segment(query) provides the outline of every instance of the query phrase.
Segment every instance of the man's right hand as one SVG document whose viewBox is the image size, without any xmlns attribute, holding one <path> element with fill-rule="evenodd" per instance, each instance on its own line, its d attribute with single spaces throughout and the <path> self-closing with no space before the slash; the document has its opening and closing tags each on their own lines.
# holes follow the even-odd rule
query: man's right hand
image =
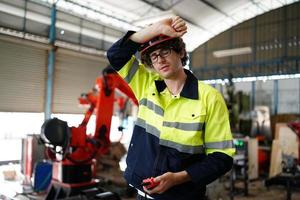
<svg viewBox="0 0 300 200">
<path fill-rule="evenodd" d="M 160 30 L 159 32 L 164 35 L 166 35 L 172 37 L 180 37 L 184 35 L 187 31 L 187 27 L 185 22 L 181 17 L 177 16 L 175 16 L 175 17 L 162 20 L 158 22 L 157 23 Z"/>
</svg>

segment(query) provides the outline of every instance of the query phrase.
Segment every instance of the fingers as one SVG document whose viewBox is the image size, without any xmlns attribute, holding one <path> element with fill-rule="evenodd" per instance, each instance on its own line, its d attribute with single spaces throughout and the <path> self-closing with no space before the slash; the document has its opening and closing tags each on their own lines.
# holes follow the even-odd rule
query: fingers
<svg viewBox="0 0 300 200">
<path fill-rule="evenodd" d="M 163 184 L 159 184 L 159 185 L 155 187 L 152 189 L 148 189 L 144 187 L 143 188 L 145 192 L 151 195 L 152 194 L 160 194 L 164 192 L 165 191 L 162 185 Z"/>
<path fill-rule="evenodd" d="M 188 31 L 183 31 L 179 32 L 176 32 L 176 36 L 174 37 L 181 37 Z"/>
<path fill-rule="evenodd" d="M 172 22 L 171 26 L 172 24 L 172 26 L 177 23 L 180 22 L 184 21 L 180 16 L 176 16 L 172 18 L 171 17 Z"/>
<path fill-rule="evenodd" d="M 159 176 L 158 176 L 154 178 L 154 182 L 158 182 L 162 181 L 162 177 L 163 175 Z"/>
<path fill-rule="evenodd" d="M 174 31 L 174 29 L 169 29 L 171 30 L 168 30 L 161 34 L 169 35 L 167 36 L 174 37 L 180 37 L 184 35 L 187 31 L 188 30 L 178 31 L 180 32 Z"/>
<path fill-rule="evenodd" d="M 177 21 L 174 23 L 172 23 L 172 27 L 176 30 L 178 30 L 186 28 L 186 26 L 185 22 L 181 20 L 182 21 Z"/>
<path fill-rule="evenodd" d="M 164 192 L 170 188 L 171 186 L 172 188 L 172 173 L 168 172 L 160 176 L 155 177 L 154 180 L 155 182 L 159 182 L 159 185 L 158 185 L 152 189 L 151 190 L 147 190 L 147 188 L 143 188 L 148 194 L 152 194 L 156 193 L 160 194 Z"/>
<path fill-rule="evenodd" d="M 175 16 L 172 20 L 171 27 L 176 31 L 175 35 L 176 33 L 176 37 L 180 37 L 184 35 L 187 31 L 187 29 L 186 22 L 180 17 L 179 16 Z"/>
<path fill-rule="evenodd" d="M 179 33 L 183 32 L 187 32 L 187 27 L 181 27 L 177 29 L 176 30 L 175 28 L 176 32 L 181 32 Z"/>
<path fill-rule="evenodd" d="M 181 17 L 177 16 L 173 18 L 172 21 L 171 25 L 174 29 L 178 29 L 182 27 L 185 27 L 186 25 L 185 21 L 181 18 Z"/>
<path fill-rule="evenodd" d="M 187 27 L 185 22 L 181 17 L 177 16 L 176 16 L 172 18 L 168 18 L 158 22 L 154 27 L 157 31 L 158 33 L 172 37 L 180 37 L 184 35 L 187 31 Z"/>
<path fill-rule="evenodd" d="M 159 193 L 159 194 L 162 193 L 162 187 L 163 183 L 160 181 L 163 181 L 162 177 L 164 176 L 162 175 L 160 176 L 158 176 L 154 178 L 154 182 L 158 182 L 157 183 L 159 182 L 159 185 L 158 185 L 152 189 L 148 189 L 144 186 L 143 188 L 146 193 L 150 194 Z"/>
<path fill-rule="evenodd" d="M 160 181 L 163 181 L 162 178 L 163 175 L 159 176 L 158 176 L 154 178 L 154 182 L 159 182 L 160 184 L 153 188 L 154 189 L 148 190 L 147 191 L 147 187 L 145 191 L 149 193 L 150 194 L 157 193 L 161 193 L 161 189 L 162 185 L 161 183 L 163 182 Z"/>
</svg>

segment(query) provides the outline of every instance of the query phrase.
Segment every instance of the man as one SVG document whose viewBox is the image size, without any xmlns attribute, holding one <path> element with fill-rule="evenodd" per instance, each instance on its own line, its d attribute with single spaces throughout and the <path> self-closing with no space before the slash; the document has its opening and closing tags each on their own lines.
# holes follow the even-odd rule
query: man
<svg viewBox="0 0 300 200">
<path fill-rule="evenodd" d="M 128 83 L 139 102 L 139 112 L 128 151 L 127 162 L 127 168 L 125 172 L 125 177 L 129 184 L 136 188 L 138 192 L 138 198 L 170 200 L 178 199 L 182 200 L 205 199 L 205 186 L 231 169 L 233 161 L 232 156 L 234 152 L 228 117 L 228 112 L 222 97 L 215 89 L 198 81 L 191 72 L 183 68 L 187 60 L 185 45 L 180 37 L 188 31 L 184 20 L 177 16 L 157 22 L 137 32 L 130 31 L 110 48 L 107 53 L 108 58 L 111 64 Z M 141 185 L 144 180 L 154 176 L 155 187 L 150 189 Z M 134 55 L 140 50 L 142 63 L 140 63 Z"/>
</svg>

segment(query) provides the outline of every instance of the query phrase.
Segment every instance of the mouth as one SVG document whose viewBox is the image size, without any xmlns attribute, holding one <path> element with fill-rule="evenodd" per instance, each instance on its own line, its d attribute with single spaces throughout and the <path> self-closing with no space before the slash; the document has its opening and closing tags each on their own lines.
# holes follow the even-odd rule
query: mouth
<svg viewBox="0 0 300 200">
<path fill-rule="evenodd" d="M 160 71 L 164 71 L 168 70 L 169 66 L 167 65 L 165 65 L 161 67 L 160 70 Z"/>
</svg>

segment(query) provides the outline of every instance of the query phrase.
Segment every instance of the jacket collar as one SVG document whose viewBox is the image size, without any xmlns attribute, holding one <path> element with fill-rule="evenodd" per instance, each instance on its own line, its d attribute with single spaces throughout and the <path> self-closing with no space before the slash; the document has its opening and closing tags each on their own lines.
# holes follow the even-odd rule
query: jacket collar
<svg viewBox="0 0 300 200">
<path fill-rule="evenodd" d="M 183 88 L 180 94 L 180 96 L 187 98 L 194 99 L 196 100 L 199 99 L 198 88 L 198 79 L 189 71 L 190 70 L 184 69 L 185 74 L 186 72 L 187 77 Z M 159 93 L 161 92 L 167 87 L 164 81 L 162 80 L 156 80 L 155 83 L 157 90 Z"/>
</svg>

